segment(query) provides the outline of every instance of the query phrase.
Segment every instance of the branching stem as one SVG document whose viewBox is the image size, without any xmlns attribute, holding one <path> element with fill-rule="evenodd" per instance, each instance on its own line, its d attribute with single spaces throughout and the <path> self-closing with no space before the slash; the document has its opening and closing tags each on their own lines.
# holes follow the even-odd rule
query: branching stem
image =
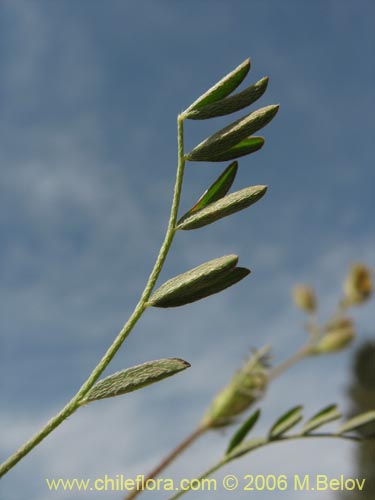
<svg viewBox="0 0 375 500">
<path fill-rule="evenodd" d="M 185 450 L 210 429 L 210 427 L 201 425 L 194 431 L 186 437 L 170 452 L 162 460 L 153 470 L 149 472 L 145 480 L 152 479 L 156 477 Z M 270 381 L 276 378 L 297 363 L 309 355 L 311 347 L 311 343 L 308 343 L 283 362 L 278 365 L 269 372 L 268 379 Z M 142 493 L 142 490 L 134 490 L 123 499 L 126 500 L 132 500 Z"/>
<path fill-rule="evenodd" d="M 336 438 L 348 440 L 356 442 L 361 442 L 365 440 L 365 439 L 356 436 L 325 433 L 317 433 L 315 434 L 308 434 L 304 435 L 298 434 L 291 435 L 278 437 L 274 439 L 266 440 L 251 450 L 249 452 L 262 447 L 276 442 L 289 441 L 298 439 L 315 438 Z M 225 456 L 220 460 L 212 467 L 206 471 L 196 480 L 194 479 L 195 483 L 209 477 L 218 470 L 236 458 L 231 459 L 230 457 Z M 168 498 L 168 500 L 175 500 L 181 497 L 191 490 L 188 488 L 180 491 L 171 497 Z"/>
</svg>

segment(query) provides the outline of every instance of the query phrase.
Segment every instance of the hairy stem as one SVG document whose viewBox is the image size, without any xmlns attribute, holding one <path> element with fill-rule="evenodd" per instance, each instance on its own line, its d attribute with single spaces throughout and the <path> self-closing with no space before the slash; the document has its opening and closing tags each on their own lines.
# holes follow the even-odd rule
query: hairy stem
<svg viewBox="0 0 375 500">
<path fill-rule="evenodd" d="M 150 471 L 145 480 L 152 479 L 156 477 L 185 450 L 210 429 L 208 425 L 201 425 L 186 437 L 170 452 L 162 460 L 152 471 Z M 311 346 L 311 344 L 307 344 L 300 349 L 286 360 L 278 365 L 270 371 L 268 377 L 269 381 L 273 380 L 302 359 L 309 355 Z M 126 500 L 131 500 L 137 497 L 143 490 L 134 490 L 123 499 Z"/>
<path fill-rule="evenodd" d="M 79 408 L 80 402 L 93 386 L 111 361 L 147 307 L 147 301 L 150 296 L 161 271 L 174 237 L 183 179 L 185 165 L 183 135 L 183 118 L 180 114 L 177 119 L 178 137 L 178 164 L 172 204 L 168 226 L 164 239 L 154 266 L 140 299 L 128 320 L 121 330 L 112 344 L 76 394 L 64 407 L 59 413 L 55 416 L 36 434 L 30 439 L 5 461 L 0 466 L 0 478 L 4 475 L 44 439 L 48 435 Z"/>
<path fill-rule="evenodd" d="M 335 438 L 348 440 L 356 442 L 361 442 L 367 440 L 360 437 L 347 435 L 342 435 L 326 433 L 317 433 L 315 434 L 310 434 L 304 435 L 298 434 L 278 437 L 274 439 L 267 440 L 247 452 L 249 453 L 267 445 L 277 442 L 288 441 L 299 439 L 314 438 Z M 201 481 L 207 478 L 227 464 L 233 460 L 240 457 L 235 457 L 231 459 L 230 456 L 225 456 L 212 467 L 203 473 L 196 481 Z M 181 490 L 174 495 L 168 498 L 168 500 L 175 500 L 181 497 L 190 491 L 190 488 Z"/>
</svg>

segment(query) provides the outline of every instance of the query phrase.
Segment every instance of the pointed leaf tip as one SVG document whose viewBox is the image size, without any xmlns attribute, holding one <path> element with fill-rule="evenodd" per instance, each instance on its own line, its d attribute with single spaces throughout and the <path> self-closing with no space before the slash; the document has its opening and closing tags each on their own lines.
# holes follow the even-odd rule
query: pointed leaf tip
<svg viewBox="0 0 375 500">
<path fill-rule="evenodd" d="M 280 417 L 275 423 L 272 427 L 269 434 L 270 438 L 276 438 L 284 434 L 298 423 L 302 418 L 302 409 L 303 407 L 299 405 L 289 410 Z"/>
<path fill-rule="evenodd" d="M 196 229 L 212 223 L 224 217 L 228 216 L 244 209 L 259 201 L 263 197 L 267 190 L 267 186 L 252 186 L 230 194 L 213 203 L 211 203 L 207 206 L 196 212 L 194 212 L 189 216 L 185 217 L 183 221 L 178 224 L 177 229 L 188 230 Z"/>
<path fill-rule="evenodd" d="M 238 144 L 252 134 L 265 126 L 274 118 L 278 111 L 280 105 L 270 105 L 252 112 L 220 130 L 200 143 L 190 152 L 186 156 L 187 159 L 193 161 L 217 161 L 216 157 L 219 156 Z"/>
<path fill-rule="evenodd" d="M 210 104 L 205 105 L 189 112 L 185 114 L 185 117 L 189 119 L 199 120 L 212 118 L 227 115 L 241 110 L 249 106 L 258 100 L 263 95 L 267 88 L 269 79 L 265 77 L 260 80 L 243 91 L 215 102 Z"/>
<path fill-rule="evenodd" d="M 236 284 L 250 274 L 251 272 L 249 269 L 241 267 L 236 267 L 230 271 L 216 281 L 214 281 L 198 290 L 186 295 L 181 301 L 178 301 L 172 305 L 162 306 L 158 307 L 173 307 L 188 304 L 202 299 L 218 293 L 223 291 L 228 288 Z"/>
<path fill-rule="evenodd" d="M 165 358 L 144 363 L 140 365 L 134 366 L 115 373 L 97 382 L 85 397 L 80 402 L 81 406 L 96 400 L 113 397 L 121 395 L 138 390 L 184 370 L 191 366 L 188 362 L 179 358 Z"/>
<path fill-rule="evenodd" d="M 160 307 L 164 308 L 181 306 L 204 298 L 219 292 L 243 279 L 250 271 L 244 268 L 235 267 L 238 261 L 238 257 L 234 255 L 229 255 L 205 263 L 171 279 L 166 282 L 158 289 L 154 293 L 151 297 L 148 303 L 149 306 Z"/>
<path fill-rule="evenodd" d="M 341 415 L 337 408 L 337 405 L 333 404 L 328 406 L 321 410 L 307 421 L 303 427 L 302 434 L 307 434 L 320 427 L 328 423 L 338 419 L 342 416 Z"/>
<path fill-rule="evenodd" d="M 202 95 L 192 104 L 186 109 L 185 114 L 192 110 L 198 109 L 203 106 L 217 101 L 226 97 L 240 85 L 249 72 L 251 64 L 249 58 L 242 63 L 219 81 Z"/>
<path fill-rule="evenodd" d="M 242 157 L 256 152 L 262 148 L 265 142 L 264 138 L 255 136 L 253 137 L 249 137 L 240 142 L 231 148 L 222 153 L 212 154 L 209 160 L 203 159 L 198 159 L 194 156 L 194 160 L 188 154 L 187 159 L 191 161 L 205 161 L 215 162 L 228 161 Z"/>
</svg>

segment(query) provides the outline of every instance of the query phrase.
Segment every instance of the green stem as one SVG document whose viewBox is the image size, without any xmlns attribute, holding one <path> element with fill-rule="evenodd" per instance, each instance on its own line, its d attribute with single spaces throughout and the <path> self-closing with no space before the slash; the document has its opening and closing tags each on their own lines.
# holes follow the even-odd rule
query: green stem
<svg viewBox="0 0 375 500">
<path fill-rule="evenodd" d="M 37 433 L 4 462 L 0 466 L 0 478 L 4 475 L 12 468 L 35 447 L 49 434 L 78 409 L 81 401 L 90 390 L 111 361 L 147 307 L 147 301 L 150 296 L 161 271 L 174 237 L 183 179 L 185 163 L 183 136 L 183 116 L 179 115 L 177 120 L 178 136 L 178 164 L 172 204 L 167 231 L 154 266 L 140 299 L 133 312 L 112 344 L 92 372 L 76 394 L 64 407 L 59 413 L 55 416 Z"/>
<path fill-rule="evenodd" d="M 301 435 L 300 434 L 278 437 L 273 439 L 267 440 L 253 448 L 253 450 L 249 450 L 248 453 L 272 443 L 299 439 L 312 438 L 335 438 L 344 439 L 357 442 L 361 442 L 365 439 L 356 436 L 344 435 L 333 434 L 325 433 L 315 433 L 317 434 Z M 229 456 L 224 457 L 212 467 L 204 472 L 197 480 L 201 481 L 206 478 L 207 478 L 227 464 L 233 460 L 240 457 L 235 456 L 231 459 L 229 454 Z M 168 498 L 168 500 L 175 500 L 190 491 L 190 488 L 180 491 L 171 497 Z M 232 452 L 235 453 L 235 450 Z"/>
<path fill-rule="evenodd" d="M 269 382 L 274 379 L 306 357 L 310 355 L 312 347 L 312 343 L 308 343 L 288 358 L 283 362 L 271 369 L 268 374 L 268 380 Z"/>
<path fill-rule="evenodd" d="M 146 479 L 152 479 L 156 477 L 172 462 L 198 439 L 206 433 L 210 429 L 210 425 L 201 425 L 198 428 L 185 438 L 147 475 Z M 311 344 L 307 344 L 286 360 L 272 369 L 268 375 L 268 380 L 270 381 L 276 378 L 297 363 L 310 354 L 311 350 Z M 143 490 L 134 490 L 123 499 L 126 500 L 131 500 L 137 497 Z"/>
</svg>

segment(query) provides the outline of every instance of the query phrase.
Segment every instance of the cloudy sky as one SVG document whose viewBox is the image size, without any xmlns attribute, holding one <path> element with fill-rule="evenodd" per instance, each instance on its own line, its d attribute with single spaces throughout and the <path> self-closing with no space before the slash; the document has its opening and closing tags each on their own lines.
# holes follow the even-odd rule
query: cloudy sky
<svg viewBox="0 0 375 500">
<path fill-rule="evenodd" d="M 1 379 L 0 452 L 4 459 L 44 424 L 80 387 L 133 309 L 151 269 L 167 224 L 176 164 L 176 116 L 212 84 L 250 55 L 253 64 L 247 82 L 269 75 L 270 85 L 259 106 L 281 103 L 279 116 L 263 131 L 268 142 L 261 152 L 241 160 L 235 188 L 267 183 L 268 195 L 254 207 L 203 229 L 178 234 L 159 282 L 213 258 L 234 252 L 253 273 L 239 285 L 199 303 L 174 310 L 148 310 L 105 374 L 155 358 L 181 356 L 193 366 L 179 375 L 134 394 L 85 407 L 53 433 L 3 480 L 0 489 L 3 499 L 36 498 L 40 500 L 76 498 L 103 498 L 103 494 L 49 493 L 43 478 L 62 477 L 92 477 L 122 473 L 129 477 L 144 472 L 195 426 L 212 396 L 230 377 L 252 348 L 272 344 L 275 364 L 304 344 L 303 315 L 291 305 L 290 290 L 295 282 L 310 282 L 318 291 L 322 320 L 334 309 L 348 265 L 358 260 L 374 266 L 374 183 L 373 156 L 374 68 L 373 60 L 375 7 L 370 0 L 260 1 L 74 0 L 3 0 L 0 5 L 0 269 Z M 257 432 L 265 431 L 274 418 L 294 404 L 304 403 L 307 415 L 332 402 L 339 402 L 344 411 L 350 409 L 345 393 L 350 380 L 351 352 L 304 362 L 273 383 L 262 406 L 264 415 Z M 319 441 L 264 449 L 227 468 L 218 478 L 227 473 L 355 475 L 354 448 L 348 443 Z M 201 440 L 168 471 L 173 477 L 194 477 L 216 461 L 225 448 L 230 433 L 212 433 Z M 181 211 L 188 209 L 226 165 L 194 163 L 187 165 Z M 225 124 L 227 119 L 186 123 L 187 150 Z M 354 313 L 358 332 L 357 346 L 374 332 L 370 303 Z M 271 494 L 279 499 L 300 497 L 290 490 Z M 234 494 L 221 491 L 217 498 L 231 498 Z M 118 493 L 106 493 L 106 498 L 120 498 Z M 210 497 L 200 492 L 190 498 Z M 334 500 L 334 492 L 323 497 Z"/>
</svg>

